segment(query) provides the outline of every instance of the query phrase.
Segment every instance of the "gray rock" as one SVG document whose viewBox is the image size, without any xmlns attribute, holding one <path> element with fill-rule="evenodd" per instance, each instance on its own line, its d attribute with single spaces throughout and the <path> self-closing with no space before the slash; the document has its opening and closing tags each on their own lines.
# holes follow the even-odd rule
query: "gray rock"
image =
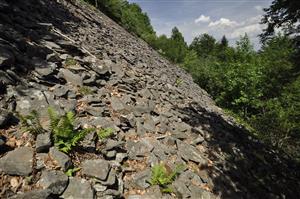
<svg viewBox="0 0 300 199">
<path fill-rule="evenodd" d="M 201 136 L 198 137 L 191 142 L 192 145 L 197 145 L 203 143 L 205 141 L 203 137 Z"/>
<path fill-rule="evenodd" d="M 30 191 L 22 194 L 18 194 L 10 198 L 13 199 L 51 199 L 50 195 L 51 193 L 47 190 L 32 190 L 34 191 Z"/>
<path fill-rule="evenodd" d="M 128 157 L 127 153 L 117 153 L 116 155 L 116 159 L 115 160 L 120 163 L 123 162 L 124 159 Z"/>
<path fill-rule="evenodd" d="M 85 160 L 82 164 L 82 174 L 92 177 L 95 177 L 101 180 L 106 180 L 110 170 L 110 165 L 107 161 L 99 159 L 95 159 L 97 160 Z"/>
<path fill-rule="evenodd" d="M 62 168 L 64 170 L 62 171 L 67 171 L 72 165 L 72 163 L 70 157 L 64 153 L 60 151 L 55 147 L 51 147 L 49 151 L 49 153 L 50 157 L 54 159 L 57 162 L 58 166 Z"/>
<path fill-rule="evenodd" d="M 69 86 L 61 85 L 58 84 L 54 86 L 53 93 L 55 96 L 60 97 L 65 96 L 69 90 L 70 89 Z"/>
<path fill-rule="evenodd" d="M 114 158 L 116 155 L 116 151 L 114 150 L 110 151 L 109 151 L 105 154 L 107 158 Z"/>
<path fill-rule="evenodd" d="M 109 68 L 105 65 L 101 64 L 102 65 L 98 64 L 92 64 L 92 66 L 91 66 L 93 70 L 97 73 L 101 75 L 104 75 L 109 72 Z"/>
<path fill-rule="evenodd" d="M 92 132 L 88 134 L 87 134 L 84 139 L 80 142 L 80 144 L 83 148 L 83 149 L 87 151 L 92 152 L 96 150 L 96 145 L 95 140 L 96 132 Z"/>
<path fill-rule="evenodd" d="M 87 180 L 79 178 L 70 178 L 69 180 L 69 184 L 67 188 L 62 195 L 63 198 L 68 199 L 94 199 L 95 194 L 92 188 L 90 183 Z"/>
<path fill-rule="evenodd" d="M 11 66 L 13 65 L 15 61 L 15 57 L 14 57 L 13 53 L 4 46 L 1 45 L 0 48 L 0 66 Z"/>
<path fill-rule="evenodd" d="M 146 194 L 144 196 L 145 198 L 150 199 L 158 199 L 162 198 L 162 194 L 159 186 L 157 185 L 153 185 L 155 186 L 152 186 L 146 190 Z"/>
<path fill-rule="evenodd" d="M 114 185 L 116 182 L 116 171 L 115 169 L 111 169 L 107 178 L 105 181 L 101 181 L 100 180 L 101 184 L 105 185 L 110 186 Z"/>
<path fill-rule="evenodd" d="M 51 137 L 50 139 L 51 134 L 49 133 L 45 133 L 37 135 L 36 142 L 36 151 L 37 153 L 48 152 L 49 148 L 50 148 L 52 143 L 51 142 Z"/>
<path fill-rule="evenodd" d="M 121 148 L 123 146 L 124 146 L 125 143 L 122 141 L 117 141 L 112 139 L 108 139 L 106 142 L 104 150 L 107 151 L 114 149 Z"/>
<path fill-rule="evenodd" d="M 1 127 L 7 124 L 12 115 L 10 112 L 5 109 L 0 108 L 0 127 Z"/>
<path fill-rule="evenodd" d="M 206 199 L 215 199 L 216 197 L 215 195 L 210 192 L 206 191 L 207 190 L 202 189 L 198 186 L 192 184 L 189 187 L 190 192 L 191 190 L 191 199 L 199 199 L 197 198 Z"/>
<path fill-rule="evenodd" d="M 177 140 L 178 153 L 184 160 L 188 161 L 190 160 L 203 165 L 207 164 L 207 160 L 202 156 L 198 150 L 194 147 L 181 141 Z"/>
<path fill-rule="evenodd" d="M 37 75 L 43 76 L 47 76 L 53 73 L 54 71 L 55 70 L 51 67 L 50 66 L 46 67 L 42 67 L 44 68 L 39 67 L 35 68 L 35 71 L 39 74 Z"/>
<path fill-rule="evenodd" d="M 144 126 L 143 126 L 146 131 L 151 133 L 156 131 L 156 128 L 155 123 L 153 119 L 150 115 L 146 115 L 144 122 Z"/>
<path fill-rule="evenodd" d="M 151 177 L 151 173 L 150 169 L 146 169 L 146 170 L 139 172 L 138 172 L 133 175 L 132 182 L 134 186 L 138 186 L 140 188 L 144 189 L 149 187 L 150 186 L 149 181 Z"/>
<path fill-rule="evenodd" d="M 172 184 L 172 186 L 177 190 L 175 191 L 179 192 L 183 199 L 184 198 L 189 198 L 187 197 L 191 196 L 191 192 L 190 191 L 187 187 L 185 183 L 186 182 L 181 181 L 177 179 L 178 180 L 175 180 Z"/>
<path fill-rule="evenodd" d="M 6 141 L 6 137 L 5 137 L 2 135 L 0 135 L 0 147 L 4 145 L 5 145 Z"/>
<path fill-rule="evenodd" d="M 68 177 L 61 171 L 53 170 L 51 171 L 43 171 L 39 181 L 38 180 L 38 185 L 40 185 L 43 189 L 47 189 L 53 194 L 55 194 L 60 195 L 66 188 L 68 184 Z"/>
<path fill-rule="evenodd" d="M 60 71 L 60 73 L 65 80 L 70 83 L 76 86 L 81 86 L 83 85 L 83 81 L 81 77 L 79 75 L 75 74 L 69 70 L 67 69 L 61 68 Z"/>
<path fill-rule="evenodd" d="M 9 152 L 6 155 L 0 159 L 0 170 L 10 175 L 14 175 L 27 176 L 32 173 L 32 164 L 33 152 L 32 148 L 28 147 L 21 147 Z"/>
<path fill-rule="evenodd" d="M 102 185 L 98 183 L 94 185 L 93 184 L 93 188 L 94 188 L 96 192 L 102 192 L 106 190 L 107 188 L 107 186 Z"/>
<path fill-rule="evenodd" d="M 121 100 L 118 98 L 113 96 L 111 99 L 111 105 L 113 110 L 117 111 L 121 111 L 125 109 L 125 107 Z"/>
<path fill-rule="evenodd" d="M 134 142 L 129 142 L 127 143 L 129 152 L 129 158 L 134 159 L 137 157 L 143 157 L 150 153 L 153 149 L 154 147 L 145 139 L 140 140 L 142 141 Z"/>
<path fill-rule="evenodd" d="M 46 166 L 45 162 L 48 157 L 49 157 L 47 153 L 37 153 L 36 156 L 36 169 L 39 170 L 44 169 Z"/>
</svg>

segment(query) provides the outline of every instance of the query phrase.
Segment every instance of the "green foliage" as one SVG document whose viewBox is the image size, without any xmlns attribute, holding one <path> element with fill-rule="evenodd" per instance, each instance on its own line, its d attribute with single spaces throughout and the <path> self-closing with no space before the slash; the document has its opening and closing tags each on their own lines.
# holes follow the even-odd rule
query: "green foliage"
<svg viewBox="0 0 300 199">
<path fill-rule="evenodd" d="M 169 186 L 176 178 L 184 168 L 184 166 L 182 165 L 176 166 L 175 170 L 173 171 L 166 165 L 162 163 L 160 164 L 158 164 L 152 167 L 152 172 L 150 182 L 151 185 L 159 185 L 162 189 L 162 191 L 167 193 L 172 192 L 172 190 Z"/>
<path fill-rule="evenodd" d="M 77 63 L 77 61 L 73 58 L 67 58 L 65 61 L 64 67 L 65 66 L 66 67 L 76 65 Z"/>
<path fill-rule="evenodd" d="M 48 108 L 48 112 L 50 120 L 50 130 L 52 133 L 54 140 L 55 145 L 57 146 L 60 151 L 67 153 L 75 146 L 76 146 L 79 141 L 83 139 L 86 135 L 87 134 L 94 130 L 95 129 L 89 129 L 77 130 L 76 131 L 74 126 L 75 116 L 73 112 L 68 112 L 64 114 L 66 115 L 60 116 L 51 108 Z"/>
<path fill-rule="evenodd" d="M 78 90 L 81 95 L 88 95 L 93 93 L 92 89 L 91 88 L 86 86 L 83 86 L 78 89 L 80 90 Z"/>
<path fill-rule="evenodd" d="M 22 129 L 36 136 L 36 135 L 44 132 L 44 130 L 41 125 L 39 115 L 37 111 L 33 110 L 29 115 L 23 116 L 19 114 L 18 116 L 20 120 Z"/>
<path fill-rule="evenodd" d="M 213 37 L 205 33 L 197 37 L 195 37 L 190 46 L 190 49 L 195 51 L 199 57 L 205 57 L 203 58 L 213 55 L 214 52 L 216 47 L 216 39 Z"/>
<path fill-rule="evenodd" d="M 114 129 L 112 128 L 103 128 L 105 129 L 100 129 L 97 133 L 99 139 L 104 140 L 102 139 L 106 139 L 110 137 L 114 134 Z"/>
<path fill-rule="evenodd" d="M 72 169 L 68 169 L 65 173 L 66 175 L 70 177 L 74 176 L 74 174 L 78 171 L 82 169 L 80 168 L 70 168 Z"/>
</svg>

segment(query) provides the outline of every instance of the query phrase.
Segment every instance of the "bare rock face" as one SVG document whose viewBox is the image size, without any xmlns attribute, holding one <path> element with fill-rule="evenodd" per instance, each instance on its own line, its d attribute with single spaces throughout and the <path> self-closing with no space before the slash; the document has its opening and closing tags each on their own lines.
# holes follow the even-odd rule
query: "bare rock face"
<svg viewBox="0 0 300 199">
<path fill-rule="evenodd" d="M 32 163 L 33 153 L 33 149 L 29 147 L 21 147 L 9 152 L 3 157 L 0 160 L 0 168 L 3 172 L 11 175 L 15 175 L 26 176 L 30 175 L 32 171 Z"/>
<path fill-rule="evenodd" d="M 82 1 L 76 0 L 47 1 L 43 0 L 0 0 L 0 161 L 1 179 L 6 179 L 0 192 L 0 198 L 115 198 L 169 198 L 300 198 L 300 170 L 280 154 L 271 150 L 251 137 L 247 131 L 236 124 L 233 118 L 227 116 L 193 80 L 187 72 L 163 58 L 143 41 L 130 34 L 102 13 Z M 47 109 L 50 105 L 60 114 L 70 111 L 76 112 L 75 130 L 92 127 L 96 129 L 72 147 L 73 151 L 66 155 L 53 146 L 53 134 L 40 134 L 34 139 L 11 132 L 22 130 L 7 127 L 11 122 L 10 115 L 27 115 L 34 109 L 41 115 L 41 126 L 46 127 L 49 122 Z M 168 186 L 172 187 L 173 194 L 162 193 L 160 187 L 151 185 L 152 168 L 159 163 L 164 163 L 168 173 L 172 173 L 181 164 L 185 168 Z M 16 186 L 24 179 L 18 175 L 34 179 L 45 191 L 37 190 L 33 184 Z M 180 85 L 176 84 L 179 79 L 183 81 Z"/>
</svg>

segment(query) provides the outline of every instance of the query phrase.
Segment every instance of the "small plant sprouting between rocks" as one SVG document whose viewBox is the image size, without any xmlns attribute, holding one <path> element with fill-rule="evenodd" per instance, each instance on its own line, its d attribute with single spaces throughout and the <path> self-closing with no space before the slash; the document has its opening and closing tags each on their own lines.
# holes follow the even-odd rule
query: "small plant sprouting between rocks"
<svg viewBox="0 0 300 199">
<path fill-rule="evenodd" d="M 93 93 L 92 89 L 91 88 L 86 86 L 83 86 L 79 88 L 78 92 L 82 95 L 88 95 Z"/>
<path fill-rule="evenodd" d="M 44 132 L 44 130 L 40 122 L 40 118 L 38 112 L 34 110 L 28 115 L 24 116 L 23 116 L 19 114 L 18 116 L 20 120 L 21 124 L 23 130 L 28 132 L 36 136 L 36 135 Z"/>
<path fill-rule="evenodd" d="M 78 171 L 82 169 L 80 168 L 76 167 L 78 168 L 74 168 L 68 169 L 65 173 L 66 175 L 70 177 L 74 176 L 74 174 Z"/>
<path fill-rule="evenodd" d="M 106 128 L 102 129 L 99 129 L 101 130 L 97 131 L 98 138 L 102 140 L 103 139 L 105 139 L 111 137 L 114 133 L 114 129 L 112 128 Z"/>
<path fill-rule="evenodd" d="M 66 113 L 62 116 L 59 116 L 52 108 L 48 108 L 48 112 L 50 120 L 50 130 L 53 136 L 55 145 L 57 146 L 60 151 L 67 153 L 80 141 L 89 133 L 95 129 L 91 129 L 93 128 L 80 130 L 75 130 L 74 124 L 75 118 L 75 114 L 71 111 Z"/>
<path fill-rule="evenodd" d="M 152 167 L 152 172 L 150 182 L 151 185 L 159 185 L 161 188 L 162 192 L 166 193 L 170 193 L 174 191 L 172 189 L 170 186 L 176 178 L 184 168 L 184 167 L 185 166 L 181 165 L 176 166 L 175 170 L 173 170 L 163 163 L 161 163 Z"/>
<path fill-rule="evenodd" d="M 183 82 L 184 81 L 180 78 L 177 78 L 175 84 L 176 87 L 180 86 Z"/>
<path fill-rule="evenodd" d="M 65 62 L 64 66 L 67 67 L 69 66 L 73 66 L 77 64 L 77 61 L 73 58 L 67 58 L 65 61 Z"/>
</svg>

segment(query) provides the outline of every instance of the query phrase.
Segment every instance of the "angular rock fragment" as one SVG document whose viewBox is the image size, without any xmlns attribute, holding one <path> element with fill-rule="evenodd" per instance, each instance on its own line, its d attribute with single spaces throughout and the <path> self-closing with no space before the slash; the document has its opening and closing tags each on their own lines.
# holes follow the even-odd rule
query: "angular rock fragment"
<svg viewBox="0 0 300 199">
<path fill-rule="evenodd" d="M 9 152 L 6 155 L 0 159 L 0 170 L 10 175 L 14 175 L 27 176 L 32 173 L 32 163 L 33 153 L 33 149 L 29 147 L 21 147 Z"/>
<path fill-rule="evenodd" d="M 101 180 L 106 180 L 110 170 L 110 165 L 107 161 L 99 159 L 95 159 L 97 160 L 85 160 L 82 164 L 82 173 L 90 177 L 95 177 Z"/>
<path fill-rule="evenodd" d="M 68 176 L 67 176 L 61 171 L 54 170 L 50 171 L 43 171 L 39 181 L 38 180 L 38 185 L 39 185 L 44 189 L 50 190 L 49 191 L 50 193 L 58 195 L 62 194 L 63 190 L 64 191 L 68 184 Z"/>
<path fill-rule="evenodd" d="M 55 147 L 51 147 L 49 151 L 49 153 L 50 157 L 54 159 L 58 165 L 58 166 L 62 168 L 63 171 L 67 171 L 72 165 L 72 163 L 70 157 L 64 153 L 60 151 Z"/>
<path fill-rule="evenodd" d="M 66 199 L 94 199 L 95 194 L 92 188 L 90 183 L 86 180 L 81 178 L 70 178 L 69 180 L 69 184 L 65 191 L 63 192 L 62 197 Z"/>
</svg>

